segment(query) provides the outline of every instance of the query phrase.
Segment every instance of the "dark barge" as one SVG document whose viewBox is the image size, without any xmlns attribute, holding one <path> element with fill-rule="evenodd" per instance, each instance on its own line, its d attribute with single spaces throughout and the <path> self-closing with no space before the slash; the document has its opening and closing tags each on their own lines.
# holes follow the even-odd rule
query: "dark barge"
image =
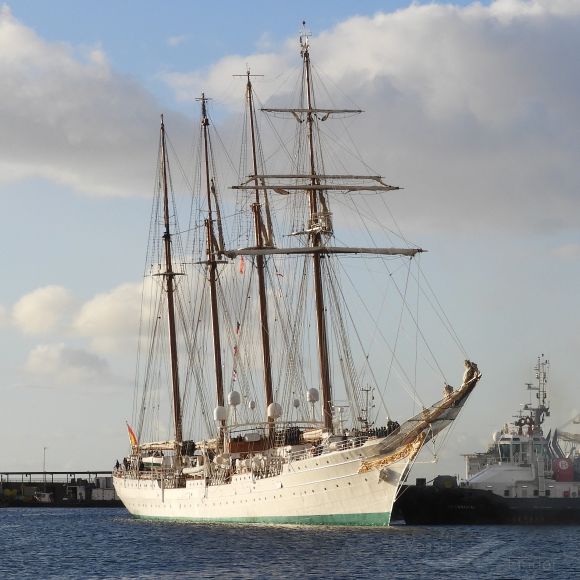
<svg viewBox="0 0 580 580">
<path fill-rule="evenodd" d="M 418 480 L 418 485 L 407 485 L 402 487 L 395 504 L 396 511 L 401 519 L 408 525 L 487 525 L 510 524 L 547 525 L 552 524 L 580 524 L 580 497 L 552 497 L 548 496 L 528 497 L 505 497 L 494 493 L 490 490 L 476 489 L 458 485 L 455 477 L 447 476 L 440 476 L 434 479 L 433 485 L 425 485 L 424 480 Z"/>
</svg>

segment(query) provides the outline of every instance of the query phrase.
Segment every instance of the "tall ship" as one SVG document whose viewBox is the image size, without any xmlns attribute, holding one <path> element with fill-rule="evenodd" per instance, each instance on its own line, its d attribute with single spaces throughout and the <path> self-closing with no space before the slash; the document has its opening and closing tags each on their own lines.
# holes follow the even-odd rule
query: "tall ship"
<svg viewBox="0 0 580 580">
<path fill-rule="evenodd" d="M 455 420 L 481 377 L 477 365 L 469 360 L 443 314 L 433 316 L 454 339 L 464 361 L 463 381 L 455 388 L 449 385 L 419 323 L 418 303 L 426 290 L 410 291 L 413 282 L 424 281 L 418 262 L 421 247 L 391 245 L 396 232 L 383 227 L 385 193 L 398 190 L 376 175 L 349 171 L 326 155 L 328 141 L 345 148 L 344 120 L 362 111 L 319 104 L 315 87 L 319 78 L 310 58 L 309 34 L 304 30 L 300 38 L 301 70 L 296 106 L 261 107 L 274 131 L 268 145 L 282 154 L 283 162 L 266 172 L 266 155 L 250 71 L 244 75 L 246 109 L 240 174 L 245 176 L 232 188 L 234 200 L 222 199 L 207 98 L 202 93 L 199 143 L 189 224 L 185 229 L 179 226 L 169 161 L 171 148 L 163 118 L 161 123 L 157 177 L 143 294 L 141 336 L 129 455 L 114 469 L 114 486 L 119 497 L 133 516 L 199 522 L 370 525 L 388 526 L 396 493 L 422 448 Z M 397 381 L 410 392 L 414 408 L 408 420 L 397 421 L 385 404 Z M 439 392 L 442 384 L 425 372 L 441 377 L 444 391 L 433 405 L 423 404 L 417 385 L 423 381 Z M 293 140 L 273 125 L 277 118 L 289 119 Z M 401 350 L 405 341 L 415 346 L 415 354 L 405 357 Z M 330 128 L 332 120 L 344 122 L 338 130 Z M 429 297 L 427 303 L 437 311 L 438 301 Z M 340 224 L 340 238 L 335 232 L 335 222 Z"/>
<path fill-rule="evenodd" d="M 436 478 L 433 486 L 409 487 L 402 493 L 398 503 L 408 524 L 488 524 L 492 523 L 533 524 L 580 523 L 580 455 L 578 451 L 580 436 L 572 430 L 563 430 L 569 425 L 580 424 L 580 416 L 575 417 L 560 428 L 544 432 L 544 420 L 550 416 L 550 405 L 547 392 L 549 361 L 541 354 L 534 368 L 536 382 L 524 384 L 530 397 L 510 423 L 505 424 L 492 435 L 492 440 L 486 451 L 465 455 L 466 467 L 466 479 L 458 485 L 455 478 L 443 475 Z"/>
</svg>

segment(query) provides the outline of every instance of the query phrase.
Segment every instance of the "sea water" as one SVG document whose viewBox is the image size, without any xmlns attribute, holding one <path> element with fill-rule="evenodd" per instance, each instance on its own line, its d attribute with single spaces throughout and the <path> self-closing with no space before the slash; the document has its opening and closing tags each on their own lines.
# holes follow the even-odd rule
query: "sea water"
<svg viewBox="0 0 580 580">
<path fill-rule="evenodd" d="M 320 527 L 255 525 L 206 525 L 136 520 L 123 509 L 0 508 L 0 579 L 134 578 L 153 579 L 185 578 L 260 579 L 281 578 L 369 579 L 446 578 L 479 579 L 485 578 L 566 579 L 580 578 L 580 527 L 484 526 L 450 526 L 430 527 L 394 525 L 389 528 Z"/>
</svg>

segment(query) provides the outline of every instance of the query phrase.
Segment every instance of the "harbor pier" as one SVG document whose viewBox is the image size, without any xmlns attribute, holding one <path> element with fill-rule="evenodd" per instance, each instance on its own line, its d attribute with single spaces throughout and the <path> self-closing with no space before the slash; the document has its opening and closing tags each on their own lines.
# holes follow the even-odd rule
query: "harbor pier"
<svg viewBox="0 0 580 580">
<path fill-rule="evenodd" d="M 117 507 L 122 505 L 117 496 L 113 487 L 111 470 L 70 471 L 8 471 L 0 472 L 0 507 L 50 506 L 55 507 Z"/>
</svg>

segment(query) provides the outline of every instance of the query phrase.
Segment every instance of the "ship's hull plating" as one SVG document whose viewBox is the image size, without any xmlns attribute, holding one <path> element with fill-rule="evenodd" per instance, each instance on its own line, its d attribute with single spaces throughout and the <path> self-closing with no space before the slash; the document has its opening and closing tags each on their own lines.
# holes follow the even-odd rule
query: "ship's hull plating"
<svg viewBox="0 0 580 580">
<path fill-rule="evenodd" d="M 341 525 L 387 526 L 398 487 L 409 461 L 408 457 L 382 468 L 359 473 L 363 461 L 378 457 L 369 449 L 363 448 L 326 454 L 285 464 L 281 475 L 258 479 L 250 473 L 235 474 L 228 484 L 210 485 L 202 478 L 187 480 L 185 487 L 166 488 L 163 480 L 143 477 L 117 475 L 114 479 L 116 492 L 132 515 L 136 517 L 201 522 Z"/>
<path fill-rule="evenodd" d="M 580 498 L 535 497 L 525 498 L 509 498 L 500 496 L 485 490 L 460 487 L 446 488 L 408 486 L 397 501 L 397 506 L 401 511 L 406 523 L 410 525 L 443 525 L 534 524 L 580 524 Z"/>
</svg>

